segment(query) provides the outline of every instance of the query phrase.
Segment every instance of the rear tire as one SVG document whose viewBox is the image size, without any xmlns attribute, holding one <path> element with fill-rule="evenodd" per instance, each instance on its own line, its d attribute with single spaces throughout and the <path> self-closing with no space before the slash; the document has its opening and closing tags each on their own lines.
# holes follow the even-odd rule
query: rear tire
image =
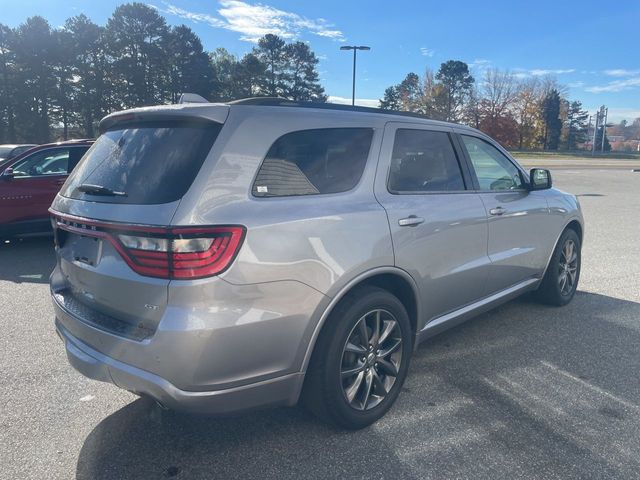
<svg viewBox="0 0 640 480">
<path fill-rule="evenodd" d="M 563 306 L 569 303 L 575 295 L 579 279 L 581 267 L 581 242 L 576 232 L 571 229 L 567 229 L 562 234 L 555 249 L 541 285 L 535 293 L 536 298 L 543 303 L 556 306 Z"/>
<path fill-rule="evenodd" d="M 319 336 L 307 371 L 302 397 L 303 404 L 320 418 L 347 429 L 360 429 L 374 423 L 390 409 L 398 396 L 406 376 L 412 351 L 412 332 L 408 315 L 403 305 L 394 295 L 378 287 L 368 286 L 356 289 L 339 303 L 329 317 Z"/>
</svg>

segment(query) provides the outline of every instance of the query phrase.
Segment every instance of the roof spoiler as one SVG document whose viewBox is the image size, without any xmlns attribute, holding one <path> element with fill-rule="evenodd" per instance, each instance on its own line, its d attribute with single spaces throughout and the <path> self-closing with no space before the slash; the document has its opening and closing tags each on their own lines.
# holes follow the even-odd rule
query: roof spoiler
<svg viewBox="0 0 640 480">
<path fill-rule="evenodd" d="M 197 94 L 193 93 L 182 93 L 178 102 L 179 104 L 198 103 L 210 103 L 208 100 L 201 96 Z"/>
</svg>

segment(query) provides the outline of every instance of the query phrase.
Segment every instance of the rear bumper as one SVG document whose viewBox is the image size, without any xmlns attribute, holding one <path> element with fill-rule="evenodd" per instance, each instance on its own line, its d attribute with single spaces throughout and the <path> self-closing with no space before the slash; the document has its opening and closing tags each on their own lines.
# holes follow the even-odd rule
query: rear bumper
<svg viewBox="0 0 640 480">
<path fill-rule="evenodd" d="M 215 391 L 186 391 L 178 388 L 168 381 L 154 374 L 124 363 L 101 353 L 90 347 L 74 336 L 56 319 L 56 331 L 65 344 L 68 360 L 75 369 L 88 378 L 113 384 L 124 389 L 153 398 L 169 409 L 211 414 L 226 414 L 266 406 L 291 405 L 296 404 L 305 374 L 299 372 L 247 385 Z"/>
<path fill-rule="evenodd" d="M 292 405 L 297 402 L 304 378 L 303 359 L 315 327 L 314 312 L 327 297 L 304 284 L 292 281 L 272 282 L 263 284 L 233 285 L 217 277 L 193 282 L 178 282 L 170 288 L 168 302 L 155 329 L 150 334 L 138 337 L 126 335 L 96 316 L 101 313 L 93 307 L 76 308 L 59 298 L 69 282 L 58 265 L 51 276 L 51 290 L 58 334 L 64 341 L 69 362 L 81 373 L 90 378 L 111 383 L 124 389 L 149 396 L 171 409 L 217 414 L 223 414 L 265 406 Z M 132 310 L 138 300 L 132 297 Z M 79 282 L 85 277 L 78 275 Z"/>
</svg>

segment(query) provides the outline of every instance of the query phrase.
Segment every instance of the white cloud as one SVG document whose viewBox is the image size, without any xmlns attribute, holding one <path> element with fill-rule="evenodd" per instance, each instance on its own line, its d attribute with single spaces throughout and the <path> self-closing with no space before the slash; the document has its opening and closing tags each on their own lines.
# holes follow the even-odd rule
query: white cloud
<svg viewBox="0 0 640 480">
<path fill-rule="evenodd" d="M 514 78 L 521 80 L 531 77 L 535 77 L 549 75 L 556 75 L 567 74 L 576 72 L 576 70 L 571 68 L 563 69 L 547 69 L 537 68 L 531 69 L 515 68 L 511 70 L 508 70 Z M 488 70 L 494 66 L 491 60 L 480 58 L 478 58 L 468 63 L 470 68 L 474 69 L 481 74 L 483 74 Z M 569 85 L 575 87 L 579 86 L 577 81 L 575 85 Z"/>
<path fill-rule="evenodd" d="M 513 73 L 514 77 L 521 79 L 534 76 L 558 75 L 572 73 L 576 71 L 575 69 L 539 69 L 541 68 L 534 69 L 530 69 L 516 68 Z"/>
<path fill-rule="evenodd" d="M 435 53 L 435 51 L 436 50 L 425 47 L 421 47 L 420 50 L 420 51 L 423 56 L 429 57 L 433 57 Z"/>
<path fill-rule="evenodd" d="M 582 81 L 574 81 L 576 82 L 571 82 L 566 85 L 570 88 L 580 88 L 584 86 L 586 84 Z"/>
<path fill-rule="evenodd" d="M 604 70 L 604 74 L 609 76 L 618 77 L 624 77 L 631 76 L 640 75 L 640 70 L 615 69 L 612 69 L 608 70 Z"/>
<path fill-rule="evenodd" d="M 192 12 L 173 5 L 167 2 L 163 2 L 166 8 L 158 10 L 195 22 L 204 23 L 216 28 L 222 28 L 239 33 L 242 40 L 254 43 L 263 36 L 270 33 L 277 35 L 285 39 L 295 39 L 300 37 L 304 32 L 338 41 L 344 41 L 344 34 L 324 19 L 309 19 L 295 13 L 282 10 L 263 4 L 257 3 L 253 4 L 238 0 L 220 0 L 217 12 L 219 16 L 203 13 Z"/>
<path fill-rule="evenodd" d="M 575 72 L 575 69 L 533 69 L 528 71 L 532 76 L 536 76 L 555 75 L 566 74 Z"/>
<path fill-rule="evenodd" d="M 379 99 L 374 99 L 356 98 L 354 103 L 358 106 L 361 106 L 377 108 L 379 105 Z M 350 97 L 328 96 L 328 103 L 340 104 L 351 105 L 352 98 Z"/>
<path fill-rule="evenodd" d="M 161 9 L 156 6 L 153 7 L 163 12 L 180 17 L 184 19 L 190 20 L 196 23 L 206 23 L 213 27 L 221 28 L 225 28 L 225 22 L 218 18 L 208 14 L 191 12 L 180 8 L 170 4 L 166 4 L 166 9 Z"/>
<path fill-rule="evenodd" d="M 633 89 L 640 86 L 640 76 L 636 76 L 638 77 L 633 77 L 622 80 L 618 80 L 612 81 L 605 85 L 595 86 L 586 87 L 585 90 L 592 93 L 613 92 L 618 92 L 626 90 Z"/>
<path fill-rule="evenodd" d="M 533 69 L 515 68 L 510 72 L 516 79 L 522 79 L 534 76 L 557 75 L 573 73 L 577 71 L 573 68 L 561 69 L 545 69 L 537 68 Z M 469 67 L 474 68 L 480 71 L 484 71 L 492 68 L 493 64 L 489 59 L 478 58 L 468 63 Z"/>
<path fill-rule="evenodd" d="M 476 58 L 471 63 L 470 61 L 468 65 L 473 68 L 477 68 L 484 69 L 488 68 L 491 64 L 492 62 L 489 60 L 480 58 Z"/>
<path fill-rule="evenodd" d="M 477 58 L 470 62 L 467 63 L 470 69 L 477 79 L 484 77 L 486 73 L 492 66 L 492 62 L 489 60 L 481 58 Z"/>
</svg>

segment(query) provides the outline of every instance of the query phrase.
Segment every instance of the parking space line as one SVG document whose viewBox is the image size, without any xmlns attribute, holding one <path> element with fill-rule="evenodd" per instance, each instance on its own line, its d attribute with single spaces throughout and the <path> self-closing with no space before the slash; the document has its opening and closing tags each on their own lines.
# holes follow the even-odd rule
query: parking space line
<svg viewBox="0 0 640 480">
<path fill-rule="evenodd" d="M 540 362 L 545 366 L 562 375 L 567 378 L 572 380 L 586 387 L 599 394 L 615 401 L 629 408 L 633 409 L 640 410 L 640 406 L 639 406 L 612 394 L 575 376 L 568 372 L 544 360 Z"/>
</svg>

